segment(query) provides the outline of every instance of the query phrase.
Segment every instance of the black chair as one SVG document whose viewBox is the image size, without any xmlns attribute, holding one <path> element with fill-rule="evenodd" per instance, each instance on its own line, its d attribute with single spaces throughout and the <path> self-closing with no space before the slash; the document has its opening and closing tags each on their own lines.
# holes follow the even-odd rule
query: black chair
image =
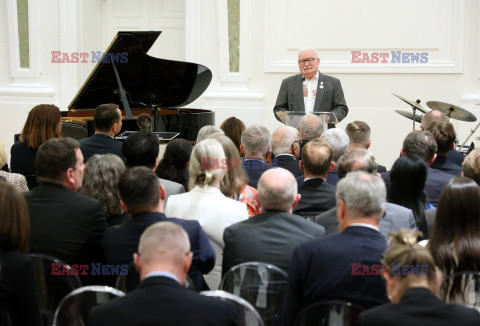
<svg viewBox="0 0 480 326">
<path fill-rule="evenodd" d="M 366 309 L 358 305 L 349 302 L 338 300 L 327 300 L 315 303 L 303 309 L 296 318 L 295 325 L 298 326 L 353 326 L 357 325 L 358 317 L 361 312 Z"/>
<path fill-rule="evenodd" d="M 480 271 L 462 271 L 464 272 L 459 272 L 446 276 L 443 281 L 441 288 L 442 297 L 446 302 L 455 303 L 466 305 L 472 307 L 480 307 Z"/>
<path fill-rule="evenodd" d="M 220 286 L 220 289 L 238 296 L 250 303 L 260 314 L 265 325 L 273 325 L 278 314 L 279 309 L 282 302 L 283 296 L 287 283 L 288 276 L 286 272 L 279 268 L 273 265 L 260 262 L 246 262 L 233 267 L 225 273 Z"/>
<path fill-rule="evenodd" d="M 56 309 L 53 321 L 53 326 L 81 326 L 88 325 L 90 311 L 93 307 L 107 302 L 115 298 L 124 296 L 126 294 L 116 289 L 106 286 L 85 286 L 87 287 L 82 287 L 73 291 L 64 298 L 60 303 L 57 309 Z"/>
<path fill-rule="evenodd" d="M 203 295 L 218 298 L 222 300 L 232 302 L 236 308 L 239 317 L 240 326 L 264 326 L 262 319 L 259 314 L 252 305 L 243 299 L 237 296 L 227 292 L 220 290 L 213 291 L 204 291 L 199 294 Z"/>
<path fill-rule="evenodd" d="M 74 290 L 82 286 L 80 279 L 72 270 L 70 266 L 62 261 L 52 256 L 41 254 L 32 253 L 27 256 L 32 260 L 35 278 L 37 297 L 40 310 L 54 313 L 56 308 L 62 299 L 73 290 Z M 58 275 L 58 269 L 54 268 L 52 264 L 62 264 L 62 275 Z"/>
</svg>

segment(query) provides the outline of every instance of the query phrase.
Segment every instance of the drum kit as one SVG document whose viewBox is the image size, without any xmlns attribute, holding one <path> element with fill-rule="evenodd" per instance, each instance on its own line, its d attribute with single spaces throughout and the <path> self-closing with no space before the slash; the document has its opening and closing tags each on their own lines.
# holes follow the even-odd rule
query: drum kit
<svg viewBox="0 0 480 326">
<path fill-rule="evenodd" d="M 425 104 L 432 110 L 437 110 L 443 112 L 447 117 L 447 119 L 453 119 L 468 122 L 473 122 L 477 121 L 477 117 L 467 110 L 462 108 L 455 105 L 437 101 L 429 101 Z M 415 102 L 407 99 L 396 94 L 392 94 L 397 98 L 408 104 L 412 107 L 412 112 L 407 111 L 403 110 L 394 110 L 399 114 L 413 121 L 413 130 L 415 130 L 415 122 L 421 123 L 423 116 L 427 111 L 420 103 L 421 101 L 417 99 Z M 478 123 L 476 127 L 471 132 L 467 139 L 465 141 L 460 147 L 462 150 L 467 142 L 479 127 L 480 123 Z M 422 114 L 417 114 L 417 110 L 421 112 Z M 479 136 L 476 140 L 480 140 Z"/>
</svg>

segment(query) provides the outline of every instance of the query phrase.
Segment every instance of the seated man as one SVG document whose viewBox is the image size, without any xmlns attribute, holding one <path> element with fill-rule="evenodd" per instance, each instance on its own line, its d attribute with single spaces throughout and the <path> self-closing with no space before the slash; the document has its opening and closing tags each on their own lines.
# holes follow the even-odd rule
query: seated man
<svg viewBox="0 0 480 326">
<path fill-rule="evenodd" d="M 71 265 L 77 264 L 104 263 L 104 257 L 100 242 L 107 224 L 101 204 L 98 200 L 81 195 L 75 192 L 82 184 L 84 170 L 83 157 L 79 143 L 71 138 L 52 138 L 41 145 L 38 150 L 35 161 L 35 170 L 39 186 L 24 194 L 29 210 L 31 231 L 30 232 L 30 252 L 52 255 Z"/>
<path fill-rule="evenodd" d="M 171 221 L 183 227 L 188 234 L 194 255 L 189 274 L 193 281 L 196 289 L 200 291 L 208 288 L 202 276 L 212 270 L 215 263 L 215 253 L 209 242 L 208 237 L 196 220 L 185 220 L 173 218 L 167 218 L 163 213 L 164 206 L 165 192 L 154 172 L 145 167 L 135 167 L 125 171 L 120 178 L 118 187 L 123 209 L 131 215 L 131 219 L 121 225 L 109 227 L 105 232 L 103 242 L 107 263 L 112 264 L 127 264 L 131 262 L 138 245 L 141 234 L 148 226 L 160 221 Z"/>
<path fill-rule="evenodd" d="M 456 164 L 448 160 L 448 153 L 454 149 L 455 147 L 456 132 L 453 126 L 450 122 L 446 121 L 439 121 L 441 122 L 431 123 L 427 130 L 430 131 L 433 135 L 437 144 L 437 156 L 431 166 L 432 169 L 436 169 L 455 176 L 460 176 L 462 172 L 462 168 Z"/>
<path fill-rule="evenodd" d="M 272 164 L 289 170 L 295 177 L 305 174 L 299 167 L 299 163 L 298 159 L 300 151 L 300 147 L 298 143 L 299 132 L 295 128 L 287 126 L 281 126 L 275 130 L 272 136 L 271 144 L 272 152 L 275 157 Z"/>
<path fill-rule="evenodd" d="M 348 151 L 349 145 L 350 140 L 348 136 L 343 130 L 336 128 L 332 128 L 324 132 L 320 138 L 325 140 L 329 144 L 333 151 L 333 161 L 337 166 L 338 159 L 344 154 Z M 327 182 L 331 185 L 336 186 L 338 179 L 337 170 L 336 165 L 334 169 L 329 173 L 327 177 Z"/>
<path fill-rule="evenodd" d="M 260 125 L 252 125 L 242 132 L 240 149 L 242 155 L 245 159 L 242 166 L 247 173 L 249 178 L 248 185 L 252 187 L 257 188 L 258 181 L 263 172 L 273 167 L 265 162 L 269 158 L 271 137 L 267 128 Z"/>
<path fill-rule="evenodd" d="M 141 282 L 138 288 L 124 296 L 95 307 L 90 314 L 90 326 L 119 325 L 239 325 L 233 305 L 215 298 L 200 295 L 183 287 L 189 269 L 192 262 L 192 254 L 188 236 L 182 227 L 170 222 L 158 222 L 148 227 L 141 236 L 138 247 L 138 253 L 134 254 L 135 266 L 140 275 Z"/>
<path fill-rule="evenodd" d="M 302 242 L 323 236 L 324 229 L 296 215 L 292 215 L 292 210 L 296 205 L 300 197 L 297 193 L 297 186 L 293 175 L 288 171 L 282 168 L 267 170 L 260 179 L 258 186 L 258 195 L 263 213 L 255 216 L 245 221 L 234 224 L 225 229 L 223 237 L 225 244 L 223 255 L 223 264 L 222 273 L 225 274 L 230 268 L 243 262 L 258 261 L 272 264 L 287 271 L 290 265 L 291 256 L 296 245 Z"/>
<path fill-rule="evenodd" d="M 80 140 L 80 148 L 84 157 L 85 163 L 91 157 L 96 154 L 105 154 L 109 153 L 117 155 L 123 160 L 124 160 L 121 150 L 122 143 L 114 138 L 120 131 L 122 127 L 122 117 L 121 112 L 117 104 L 102 104 L 96 108 L 93 121 L 95 129 L 95 134 L 89 137 Z"/>
<path fill-rule="evenodd" d="M 215 126 L 210 125 L 206 125 L 200 129 L 197 135 L 196 143 L 198 143 L 203 140 L 209 137 L 210 136 L 218 134 L 224 135 L 224 131 L 219 128 Z"/>
<path fill-rule="evenodd" d="M 300 148 L 299 161 L 301 158 L 301 151 L 304 145 L 312 139 L 320 137 L 323 131 L 324 125 L 321 119 L 317 115 L 310 113 L 302 117 L 297 128 L 299 132 L 300 142 Z"/>
<path fill-rule="evenodd" d="M 357 149 L 362 149 L 369 150 L 371 143 L 371 131 L 370 127 L 366 122 L 360 121 L 355 121 L 348 124 L 346 127 L 345 131 L 348 136 L 350 140 L 348 152 Z M 386 172 L 386 167 L 381 165 L 377 165 L 377 173 Z"/>
<path fill-rule="evenodd" d="M 316 138 L 307 143 L 302 150 L 302 155 L 301 166 L 305 174 L 305 180 L 303 184 L 299 186 L 298 191 L 301 196 L 298 206 L 294 209 L 294 213 L 306 218 L 313 218 L 319 214 L 335 207 L 336 202 L 335 195 L 335 187 L 331 185 L 326 181 L 328 173 L 334 169 L 335 165 L 332 161 L 333 152 L 332 149 L 324 139 Z"/>
<path fill-rule="evenodd" d="M 417 228 L 413 214 L 411 210 L 395 204 L 390 203 L 386 203 L 385 210 L 385 214 L 379 224 L 380 233 L 387 239 L 389 238 L 389 233 L 394 233 L 398 231 L 402 228 L 413 229 Z M 363 149 L 357 149 L 347 153 L 340 158 L 338 162 L 338 175 L 340 180 L 346 176 L 349 172 L 358 171 L 364 171 L 376 176 L 376 163 L 372 154 Z M 327 235 L 339 233 L 337 214 L 337 207 L 330 210 L 319 215 L 315 218 L 316 223 L 325 227 Z"/>
<path fill-rule="evenodd" d="M 159 148 L 160 144 L 157 136 L 152 131 L 141 131 L 128 136 L 127 138 L 123 143 L 122 148 L 122 152 L 125 158 L 127 167 L 144 166 L 155 171 L 159 163 Z M 159 178 L 159 179 L 165 190 L 166 197 L 164 201 L 167 201 L 170 195 L 180 194 L 185 192 L 185 188 L 181 184 L 165 179 Z"/>
<path fill-rule="evenodd" d="M 383 215 L 386 197 L 386 190 L 383 182 L 379 177 L 363 172 L 352 172 L 338 182 L 337 189 L 338 210 L 337 214 L 341 233 L 306 242 L 298 245 L 293 254 L 286 291 L 278 320 L 280 325 L 293 325 L 298 313 L 304 308 L 317 301 L 331 299 L 345 300 L 368 308 L 386 302 L 385 287 L 379 275 L 371 275 L 366 271 L 379 266 L 382 255 L 386 248 L 386 241 L 379 231 L 379 221 Z M 354 266 L 360 266 L 360 270 L 355 269 Z"/>
</svg>

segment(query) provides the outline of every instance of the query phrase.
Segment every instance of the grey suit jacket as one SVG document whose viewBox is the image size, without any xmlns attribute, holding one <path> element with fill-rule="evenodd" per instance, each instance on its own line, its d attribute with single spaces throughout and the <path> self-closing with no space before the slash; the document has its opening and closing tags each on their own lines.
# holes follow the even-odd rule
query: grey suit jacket
<svg viewBox="0 0 480 326">
<path fill-rule="evenodd" d="M 428 232 L 431 236 L 433 229 L 434 223 L 436 215 L 437 208 L 435 208 L 431 209 L 425 210 L 425 214 L 427 225 Z"/>
<path fill-rule="evenodd" d="M 394 233 L 402 228 L 417 229 L 417 228 L 413 214 L 411 210 L 395 204 L 390 203 L 386 203 L 386 212 L 380 223 L 380 232 L 387 240 L 389 237 L 388 233 Z M 318 215 L 315 220 L 317 224 L 324 226 L 327 235 L 339 233 L 337 215 L 337 209 L 334 208 L 330 210 Z"/>
<path fill-rule="evenodd" d="M 184 186 L 180 184 L 172 181 L 160 178 L 159 179 L 160 183 L 164 186 L 166 198 L 165 199 L 165 206 L 166 208 L 166 203 L 170 195 L 180 194 L 185 192 Z"/>
<path fill-rule="evenodd" d="M 342 120 L 348 115 L 348 108 L 344 96 L 343 90 L 339 79 L 329 76 L 320 73 L 314 107 L 314 112 L 333 112 L 339 122 Z M 279 92 L 274 109 L 274 113 L 280 111 L 305 111 L 303 91 L 303 82 L 301 73 L 283 80 Z M 323 84 L 323 88 L 319 87 Z"/>
</svg>

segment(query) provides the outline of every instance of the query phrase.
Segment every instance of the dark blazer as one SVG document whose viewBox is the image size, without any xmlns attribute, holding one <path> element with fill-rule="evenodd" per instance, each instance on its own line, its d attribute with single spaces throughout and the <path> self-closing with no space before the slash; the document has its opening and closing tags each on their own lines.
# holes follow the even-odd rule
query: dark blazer
<svg viewBox="0 0 480 326">
<path fill-rule="evenodd" d="M 387 171 L 385 166 L 381 165 L 378 164 L 377 167 L 377 173 L 387 172 L 385 171 Z"/>
<path fill-rule="evenodd" d="M 339 178 L 337 172 L 337 167 L 335 167 L 333 171 L 329 172 L 327 176 L 327 182 L 329 185 L 336 186 L 339 180 Z"/>
<path fill-rule="evenodd" d="M 90 326 L 118 325 L 116 326 L 129 325 L 176 325 L 180 326 L 195 325 L 201 326 L 214 325 L 240 325 L 239 321 L 233 304 L 211 297 L 207 297 L 181 287 L 175 280 L 167 277 L 154 276 L 147 278 L 141 282 L 138 288 L 124 296 L 93 308 L 90 315 Z"/>
<path fill-rule="evenodd" d="M 380 264 L 380 259 L 386 248 L 386 242 L 381 233 L 371 228 L 359 226 L 350 226 L 341 233 L 310 241 L 301 244 L 296 247 L 292 259 L 287 286 L 279 318 L 279 325 L 293 325 L 295 318 L 302 309 L 315 302 L 327 299 L 335 299 L 346 300 L 368 308 L 380 304 L 388 302 L 384 284 L 379 275 L 352 275 L 352 263 L 358 263 L 371 266 Z"/>
<path fill-rule="evenodd" d="M 338 120 L 339 121 L 343 120 L 348 115 L 348 110 L 340 80 L 334 77 L 333 77 L 319 73 L 319 78 L 315 102 L 313 112 L 333 112 Z M 279 92 L 274 109 L 274 113 L 281 111 L 305 111 L 303 91 L 303 82 L 301 73 L 283 80 Z"/>
<path fill-rule="evenodd" d="M 17 252 L 1 252 L 0 261 L 1 268 L 0 271 L 0 313 L 3 311 L 8 313 L 14 325 L 30 326 L 33 325 L 40 325 L 40 314 L 37 301 L 34 272 L 31 260 L 28 257 Z"/>
<path fill-rule="evenodd" d="M 96 154 L 105 154 L 109 153 L 114 154 L 121 158 L 124 162 L 124 158 L 121 152 L 122 143 L 108 135 L 96 133 L 91 136 L 80 140 L 80 148 L 84 157 L 85 162 L 91 157 Z"/>
<path fill-rule="evenodd" d="M 223 263 L 222 272 L 223 274 L 232 267 L 244 262 L 254 261 L 258 261 L 272 264 L 286 271 L 288 271 L 292 254 L 294 249 L 297 244 L 313 239 L 321 237 L 325 234 L 324 228 L 306 220 L 302 217 L 281 211 L 268 211 L 265 213 L 256 215 L 249 219 L 232 225 L 225 229 L 223 237 L 225 245 L 223 253 Z"/>
<path fill-rule="evenodd" d="M 359 319 L 359 325 L 366 326 L 387 326 L 420 325 L 425 326 L 476 325 L 480 325 L 480 315 L 477 310 L 456 304 L 445 304 L 428 289 L 419 287 L 417 288 L 411 288 L 407 290 L 398 304 L 387 304 L 376 307 L 361 313 Z"/>
<path fill-rule="evenodd" d="M 448 174 L 439 170 L 428 167 L 427 170 L 427 178 L 425 187 L 425 191 L 427 195 L 428 202 L 435 206 L 437 206 L 440 195 L 443 188 L 445 184 L 455 177 L 454 175 Z M 381 177 L 385 182 L 387 189 L 388 190 L 391 184 L 390 175 L 390 171 L 386 171 L 388 172 L 381 173 Z"/>
<path fill-rule="evenodd" d="M 19 142 L 12 145 L 11 150 L 11 159 L 10 164 L 11 168 L 11 172 L 20 174 L 25 175 L 35 175 L 35 169 L 34 164 L 36 156 L 37 149 L 30 148 L 26 142 Z"/>
<path fill-rule="evenodd" d="M 313 217 L 319 214 L 335 207 L 336 203 L 335 193 L 336 189 L 323 179 L 319 178 L 314 178 L 306 181 L 298 188 L 298 193 L 301 194 L 301 198 L 297 206 L 294 210 L 295 214 L 305 217 Z"/>
<path fill-rule="evenodd" d="M 30 252 L 48 254 L 56 257 L 71 265 L 78 264 L 103 263 L 104 257 L 100 242 L 107 226 L 102 207 L 98 200 L 71 191 L 62 186 L 48 183 L 41 183 L 38 187 L 24 194 L 29 209 L 31 229 L 30 240 Z"/>
<path fill-rule="evenodd" d="M 275 157 L 272 161 L 272 165 L 280 167 L 288 170 L 289 171 L 296 177 L 303 175 L 304 175 L 304 171 L 299 168 L 299 161 L 289 154 L 279 154 L 279 155 Z"/>
<path fill-rule="evenodd" d="M 249 179 L 248 185 L 256 189 L 258 186 L 258 182 L 262 174 L 267 170 L 273 168 L 271 165 L 267 165 L 263 160 L 257 159 L 247 159 L 243 161 L 242 165 L 243 169 L 247 172 Z"/>
<path fill-rule="evenodd" d="M 104 248 L 107 264 L 129 264 L 133 259 L 133 254 L 137 252 L 140 237 L 145 229 L 156 222 L 167 221 L 177 224 L 183 227 L 189 236 L 191 246 L 191 250 L 194 254 L 192 264 L 189 271 L 189 275 L 192 279 L 197 290 L 200 291 L 208 288 L 203 278 L 202 274 L 206 274 L 212 270 L 214 266 L 216 257 L 215 252 L 210 243 L 208 237 L 201 227 L 198 221 L 194 220 L 185 220 L 174 218 L 167 218 L 164 214 L 152 212 L 153 213 L 142 213 L 134 216 L 124 224 L 110 227 L 105 231 L 105 235 L 102 243 Z"/>
<path fill-rule="evenodd" d="M 398 231 L 402 228 L 413 229 L 418 229 L 412 211 L 402 206 L 390 203 L 386 203 L 385 210 L 385 214 L 379 224 L 380 233 L 387 239 L 389 238 L 389 233 L 394 233 Z M 325 227 L 327 235 L 339 233 L 337 214 L 337 209 L 334 208 L 319 215 L 314 219 L 316 223 Z"/>
<path fill-rule="evenodd" d="M 458 177 L 460 176 L 462 172 L 462 168 L 454 163 L 449 161 L 448 159 L 442 156 L 437 156 L 435 160 L 431 166 L 431 168 L 439 170 L 449 174 L 451 174 Z"/>
<path fill-rule="evenodd" d="M 448 161 L 449 161 L 461 167 L 464 160 L 466 156 L 456 150 L 452 150 L 448 152 Z"/>
</svg>

